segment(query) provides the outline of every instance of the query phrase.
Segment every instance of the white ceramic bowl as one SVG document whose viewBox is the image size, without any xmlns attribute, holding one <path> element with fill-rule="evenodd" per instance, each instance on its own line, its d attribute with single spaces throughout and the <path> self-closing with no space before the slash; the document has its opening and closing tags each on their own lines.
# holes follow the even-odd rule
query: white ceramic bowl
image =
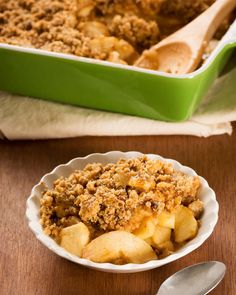
<svg viewBox="0 0 236 295">
<path fill-rule="evenodd" d="M 95 263 L 86 259 L 82 259 L 69 253 L 61 247 L 51 238 L 44 233 L 42 227 L 39 222 L 40 217 L 39 213 L 40 205 L 40 199 L 45 188 L 42 182 L 47 185 L 47 187 L 52 188 L 53 182 L 61 176 L 67 176 L 76 169 L 83 169 L 86 164 L 94 162 L 107 163 L 115 163 L 121 158 L 127 159 L 141 156 L 142 154 L 138 152 L 125 152 L 113 151 L 103 154 L 92 154 L 82 158 L 77 158 L 72 160 L 67 164 L 58 166 L 50 173 L 45 175 L 37 185 L 33 187 L 31 194 L 27 201 L 27 207 L 26 214 L 29 226 L 38 240 L 51 250 L 60 256 L 79 264 L 102 271 L 120 273 L 132 273 L 156 268 L 183 257 L 197 248 L 211 235 L 218 220 L 218 213 L 219 207 L 213 190 L 209 186 L 206 180 L 200 177 L 201 185 L 199 192 L 199 197 L 204 203 L 204 212 L 201 218 L 201 224 L 197 236 L 173 254 L 165 258 L 158 260 L 153 260 L 143 264 L 136 264 L 116 265 L 109 263 Z M 183 172 L 188 175 L 193 176 L 198 174 L 192 169 L 182 165 L 177 161 L 169 159 L 165 159 L 160 156 L 152 154 L 146 155 L 151 159 L 157 159 L 171 163 L 175 169 Z"/>
</svg>

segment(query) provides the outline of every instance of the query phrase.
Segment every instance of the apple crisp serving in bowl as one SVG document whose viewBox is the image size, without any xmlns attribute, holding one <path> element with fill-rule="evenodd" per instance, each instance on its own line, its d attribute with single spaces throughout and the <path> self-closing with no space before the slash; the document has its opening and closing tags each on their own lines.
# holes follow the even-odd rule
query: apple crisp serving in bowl
<svg viewBox="0 0 236 295">
<path fill-rule="evenodd" d="M 148 261 L 168 256 L 191 239 L 195 237 L 198 231 L 200 217 L 203 210 L 203 203 L 198 197 L 198 191 L 200 187 L 200 181 L 198 176 L 189 176 L 182 172 L 175 170 L 171 164 L 160 160 L 151 160 L 146 155 L 129 159 L 121 159 L 116 163 L 103 164 L 99 163 L 87 164 L 83 170 L 76 170 L 68 177 L 62 177 L 54 181 L 53 188 L 45 190 L 40 201 L 40 221 L 44 229 L 44 232 L 69 252 L 80 257 L 96 262 L 108 262 L 116 264 L 137 263 L 144 263 Z"/>
<path fill-rule="evenodd" d="M 0 42 L 9 44 L 35 48 L 86 57 L 109 61 L 117 63 L 133 65 L 142 52 L 185 25 L 195 18 L 210 6 L 215 0 L 182 1 L 182 0 L 171 1 L 163 0 L 120 0 L 0 0 Z M 218 31 L 216 38 L 220 39 L 230 25 L 230 19 L 228 18 Z"/>
</svg>

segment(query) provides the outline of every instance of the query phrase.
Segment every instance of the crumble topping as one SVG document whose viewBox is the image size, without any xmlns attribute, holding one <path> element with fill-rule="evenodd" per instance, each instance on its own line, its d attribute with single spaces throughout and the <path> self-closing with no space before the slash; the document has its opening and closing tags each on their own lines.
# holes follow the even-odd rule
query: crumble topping
<svg viewBox="0 0 236 295">
<path fill-rule="evenodd" d="M 182 1 L 184 0 L 175 0 L 167 1 L 169 0 L 164 0 L 162 5 L 161 8 L 161 12 L 165 15 L 173 15 L 182 20 L 185 24 L 191 21 L 211 6 L 215 1 L 216 0 L 199 0 L 195 1 L 189 0 Z"/>
<path fill-rule="evenodd" d="M 157 160 L 151 160 L 146 156 L 127 160 L 123 159 L 114 164 L 111 163 L 104 165 L 97 163 L 88 164 L 83 170 L 77 170 L 68 177 L 61 177 L 55 181 L 52 189 L 46 189 L 42 197 L 40 213 L 41 217 L 41 223 L 45 230 L 46 234 L 58 239 L 61 229 L 81 221 L 97 232 L 103 232 L 115 230 L 125 230 L 131 232 L 138 228 L 143 218 L 155 214 L 159 214 L 164 210 L 171 212 L 178 205 L 183 204 L 189 207 L 197 216 L 203 207 L 202 203 L 198 200 L 197 193 L 200 183 L 199 178 L 188 176 L 181 172 L 174 170 L 171 164 Z"/>
</svg>

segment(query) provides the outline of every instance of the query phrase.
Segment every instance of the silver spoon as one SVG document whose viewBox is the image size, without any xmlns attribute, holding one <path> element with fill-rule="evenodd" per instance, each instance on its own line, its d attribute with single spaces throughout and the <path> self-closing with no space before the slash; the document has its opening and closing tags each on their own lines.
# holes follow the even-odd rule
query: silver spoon
<svg viewBox="0 0 236 295">
<path fill-rule="evenodd" d="M 209 262 L 205 262 L 194 265 L 183 269 L 179 271 L 173 275 L 163 282 L 157 294 L 158 295 L 203 295 L 207 294 L 215 288 L 220 282 L 223 278 L 225 274 L 226 268 L 225 264 L 217 261 L 213 261 Z"/>
</svg>

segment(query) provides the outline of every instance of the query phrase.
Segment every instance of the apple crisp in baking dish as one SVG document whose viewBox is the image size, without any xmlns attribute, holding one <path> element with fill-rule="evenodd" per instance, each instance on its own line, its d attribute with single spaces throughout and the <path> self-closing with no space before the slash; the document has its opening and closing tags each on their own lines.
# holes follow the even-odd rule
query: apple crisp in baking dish
<svg viewBox="0 0 236 295">
<path fill-rule="evenodd" d="M 170 34 L 182 27 L 193 19 L 210 6 L 215 0 L 182 1 L 182 0 L 169 1 L 165 0 L 112 0 L 0 0 L 0 42 L 10 44 L 36 48 L 46 50 L 105 60 L 117 63 L 133 65 L 142 52 Z M 228 18 L 217 33 L 216 38 L 220 38 L 229 26 L 230 21 Z"/>
<path fill-rule="evenodd" d="M 197 235 L 199 225 L 198 221 L 203 210 L 203 203 L 198 197 L 198 190 L 200 186 L 200 178 L 186 175 L 174 169 L 171 164 L 157 160 L 152 160 L 145 156 L 128 160 L 122 159 L 117 162 L 104 165 L 100 163 L 89 164 L 82 170 L 76 170 L 68 177 L 62 177 L 56 180 L 52 189 L 45 189 L 41 201 L 40 220 L 46 234 L 55 239 L 60 245 L 73 254 L 97 262 L 109 262 L 117 264 L 131 263 L 143 263 L 150 260 L 164 257 L 172 253 L 182 245 Z"/>
</svg>

